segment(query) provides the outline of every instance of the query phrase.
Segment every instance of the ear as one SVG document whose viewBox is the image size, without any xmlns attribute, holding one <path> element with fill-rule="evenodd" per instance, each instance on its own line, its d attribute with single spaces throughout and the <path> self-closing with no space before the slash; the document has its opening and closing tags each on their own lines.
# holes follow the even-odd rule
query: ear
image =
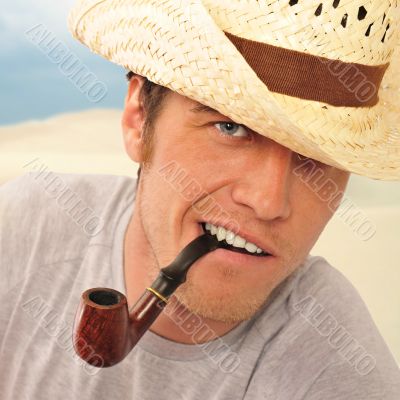
<svg viewBox="0 0 400 400">
<path fill-rule="evenodd" d="M 136 75 L 130 79 L 127 95 L 125 99 L 125 104 L 121 122 L 123 134 L 124 143 L 126 151 L 130 158 L 134 161 L 140 163 L 142 162 L 143 144 L 142 135 L 145 119 L 144 110 L 139 97 L 140 91 L 144 83 L 144 78 Z"/>
</svg>

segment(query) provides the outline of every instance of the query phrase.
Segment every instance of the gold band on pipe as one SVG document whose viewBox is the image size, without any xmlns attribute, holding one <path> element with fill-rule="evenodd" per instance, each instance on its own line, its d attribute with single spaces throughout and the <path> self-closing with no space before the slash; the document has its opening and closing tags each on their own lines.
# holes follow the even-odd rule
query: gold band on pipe
<svg viewBox="0 0 400 400">
<path fill-rule="evenodd" d="M 152 288 L 151 287 L 147 287 L 146 289 L 151 292 L 155 295 L 160 299 L 166 303 L 168 302 L 168 299 L 167 299 L 155 290 Z"/>
</svg>

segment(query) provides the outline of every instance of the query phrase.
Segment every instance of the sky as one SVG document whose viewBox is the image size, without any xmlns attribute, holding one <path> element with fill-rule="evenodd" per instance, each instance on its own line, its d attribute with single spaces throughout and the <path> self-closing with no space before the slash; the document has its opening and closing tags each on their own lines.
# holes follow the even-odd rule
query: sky
<svg viewBox="0 0 400 400">
<path fill-rule="evenodd" d="M 6 4 L 3 3 L 0 18 L 0 125 L 7 125 L 34 119 L 41 119 L 64 112 L 74 112 L 91 108 L 117 108 L 122 109 L 127 85 L 125 78 L 125 69 L 95 54 L 71 36 L 67 27 L 67 15 L 75 0 L 56 1 L 52 0 L 6 0 Z M 60 67 L 66 59 L 70 61 L 70 69 Z M 51 48 L 63 49 L 64 53 L 51 53 Z M 90 80 L 86 82 L 82 79 L 86 76 L 90 76 Z"/>
</svg>

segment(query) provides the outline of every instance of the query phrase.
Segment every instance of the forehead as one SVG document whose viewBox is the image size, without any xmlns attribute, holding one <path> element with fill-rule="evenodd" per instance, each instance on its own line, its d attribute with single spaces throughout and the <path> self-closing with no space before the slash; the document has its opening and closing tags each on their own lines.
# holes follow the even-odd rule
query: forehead
<svg viewBox="0 0 400 400">
<path fill-rule="evenodd" d="M 199 102 L 199 101 L 193 99 L 176 92 L 170 90 L 169 95 L 169 99 L 168 104 L 171 105 L 172 109 L 177 106 L 182 108 L 185 112 L 189 112 L 189 116 L 197 117 L 205 116 L 209 115 L 209 116 L 229 118 L 231 117 L 226 116 L 215 109 Z"/>
<path fill-rule="evenodd" d="M 193 102 L 194 105 L 191 105 L 190 109 L 188 110 L 194 114 L 206 114 L 223 115 L 216 110 L 210 107 L 197 102 Z"/>
<path fill-rule="evenodd" d="M 220 112 L 208 106 L 188 97 L 172 91 L 170 94 L 173 98 L 172 102 L 178 105 L 181 104 L 185 109 L 189 111 L 191 115 L 195 116 L 208 115 L 206 114 L 217 116 L 215 115 L 224 116 Z"/>
</svg>

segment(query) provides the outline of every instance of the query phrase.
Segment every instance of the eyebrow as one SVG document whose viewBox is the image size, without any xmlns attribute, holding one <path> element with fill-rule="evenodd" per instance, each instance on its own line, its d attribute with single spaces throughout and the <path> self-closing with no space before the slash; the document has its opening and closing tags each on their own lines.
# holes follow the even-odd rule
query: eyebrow
<svg viewBox="0 0 400 400">
<path fill-rule="evenodd" d="M 208 106 L 201 104 L 198 105 L 193 108 L 189 110 L 194 113 L 205 113 L 214 114 L 218 114 L 222 115 L 221 113 L 214 109 Z"/>
</svg>

